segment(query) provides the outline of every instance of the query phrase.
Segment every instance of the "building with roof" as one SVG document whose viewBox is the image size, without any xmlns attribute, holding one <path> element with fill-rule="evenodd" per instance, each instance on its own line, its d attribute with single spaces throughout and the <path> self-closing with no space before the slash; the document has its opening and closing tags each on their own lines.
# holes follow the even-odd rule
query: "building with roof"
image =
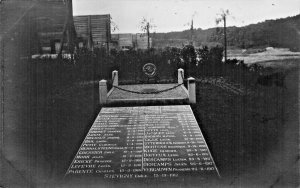
<svg viewBox="0 0 300 188">
<path fill-rule="evenodd" d="M 124 34 L 112 34 L 112 42 L 115 42 L 116 44 L 116 49 L 122 50 L 131 49 L 129 48 L 138 49 L 147 49 L 148 47 L 148 37 L 144 34 L 126 34 L 122 33 Z M 150 49 L 152 46 L 152 39 L 150 36 L 149 40 L 150 44 Z"/>
<path fill-rule="evenodd" d="M 73 17 L 75 28 L 79 42 L 79 47 L 85 46 L 89 48 L 98 47 L 105 47 L 109 48 L 109 44 L 111 40 L 111 31 L 110 20 L 111 18 L 109 14 L 105 14 L 107 15 L 91 15 L 77 16 L 73 16 Z"/>
<path fill-rule="evenodd" d="M 31 47 L 31 54 L 51 53 L 52 54 L 64 52 L 66 53 L 74 50 L 76 42 L 76 35 L 74 26 L 73 22 L 72 11 L 72 0 L 53 0 L 41 1 L 36 1 L 29 13 L 30 17 L 30 21 L 29 22 L 31 31 L 34 38 Z"/>
</svg>

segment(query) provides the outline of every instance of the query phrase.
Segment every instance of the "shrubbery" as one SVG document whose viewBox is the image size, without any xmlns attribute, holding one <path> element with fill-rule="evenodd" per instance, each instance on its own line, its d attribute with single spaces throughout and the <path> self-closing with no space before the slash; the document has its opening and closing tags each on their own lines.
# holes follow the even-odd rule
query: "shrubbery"
<svg viewBox="0 0 300 188">
<path fill-rule="evenodd" d="M 37 67 L 38 73 L 43 73 L 46 77 L 50 77 L 59 82 L 68 82 L 85 81 L 105 79 L 110 80 L 112 71 L 118 69 L 120 80 L 129 80 L 135 83 L 144 83 L 148 81 L 142 70 L 143 65 L 147 63 L 154 63 L 157 67 L 157 80 L 177 80 L 177 69 L 182 67 L 185 71 L 185 77 L 193 76 L 197 78 L 202 77 L 225 77 L 233 81 L 242 82 L 249 82 L 249 78 L 252 79 L 263 71 L 263 67 L 256 65 L 250 66 L 246 66 L 243 61 L 239 61 L 235 59 L 226 61 L 226 63 L 222 62 L 223 54 L 223 48 L 218 46 L 210 49 L 207 47 L 196 49 L 193 46 L 189 45 L 181 49 L 179 48 L 152 49 L 144 51 L 140 50 L 117 51 L 112 49 L 108 55 L 105 49 L 97 48 L 92 51 L 90 51 L 84 48 L 79 50 L 72 59 L 46 59 L 32 60 L 32 64 Z"/>
</svg>

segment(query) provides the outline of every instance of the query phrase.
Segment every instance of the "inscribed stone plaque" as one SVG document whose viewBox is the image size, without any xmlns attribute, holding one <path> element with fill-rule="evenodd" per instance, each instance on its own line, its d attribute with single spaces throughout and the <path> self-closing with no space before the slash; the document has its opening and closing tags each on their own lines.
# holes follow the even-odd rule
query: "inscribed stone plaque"
<svg viewBox="0 0 300 188">
<path fill-rule="evenodd" d="M 127 107 L 103 108 L 88 133 L 74 159 L 66 173 L 67 176 L 80 176 L 95 177 L 107 179 L 173 179 L 187 177 L 218 177 L 219 174 L 201 131 L 189 105 L 179 105 L 177 106 L 161 106 Z"/>
</svg>

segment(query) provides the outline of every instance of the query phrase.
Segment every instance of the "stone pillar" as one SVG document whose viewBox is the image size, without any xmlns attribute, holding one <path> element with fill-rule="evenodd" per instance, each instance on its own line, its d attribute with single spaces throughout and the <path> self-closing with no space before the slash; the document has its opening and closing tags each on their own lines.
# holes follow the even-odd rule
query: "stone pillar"
<svg viewBox="0 0 300 188">
<path fill-rule="evenodd" d="M 106 104 L 107 100 L 107 81 L 105 80 L 101 80 L 99 83 L 99 99 L 100 105 L 105 104 Z"/>
<path fill-rule="evenodd" d="M 196 103 L 196 90 L 195 79 L 193 77 L 189 77 L 191 78 L 188 78 L 188 87 L 189 99 L 189 103 L 194 104 Z"/>
<path fill-rule="evenodd" d="M 115 69 L 112 73 L 112 77 L 113 81 L 112 85 L 114 86 L 118 86 L 118 71 L 116 70 Z"/>
<path fill-rule="evenodd" d="M 180 68 L 179 70 L 178 68 L 178 84 L 182 84 L 183 83 L 184 75 L 184 70 Z"/>
</svg>

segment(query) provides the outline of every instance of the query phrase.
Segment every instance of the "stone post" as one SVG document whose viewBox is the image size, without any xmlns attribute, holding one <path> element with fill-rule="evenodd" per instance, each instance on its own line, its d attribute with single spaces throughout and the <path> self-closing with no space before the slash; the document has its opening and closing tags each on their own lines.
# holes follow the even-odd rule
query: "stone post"
<svg viewBox="0 0 300 188">
<path fill-rule="evenodd" d="M 188 89 L 189 97 L 189 101 L 191 104 L 195 104 L 196 102 L 196 90 L 195 79 L 193 77 L 189 77 L 188 80 Z"/>
<path fill-rule="evenodd" d="M 182 84 L 183 83 L 184 75 L 184 70 L 180 68 L 179 70 L 178 68 L 178 84 Z"/>
<path fill-rule="evenodd" d="M 112 77 L 113 81 L 112 85 L 114 86 L 118 86 L 118 71 L 116 70 L 115 69 L 112 73 Z"/>
<path fill-rule="evenodd" d="M 107 81 L 105 80 L 101 80 L 99 83 L 99 99 L 100 105 L 105 104 L 106 104 L 107 100 Z"/>
</svg>

